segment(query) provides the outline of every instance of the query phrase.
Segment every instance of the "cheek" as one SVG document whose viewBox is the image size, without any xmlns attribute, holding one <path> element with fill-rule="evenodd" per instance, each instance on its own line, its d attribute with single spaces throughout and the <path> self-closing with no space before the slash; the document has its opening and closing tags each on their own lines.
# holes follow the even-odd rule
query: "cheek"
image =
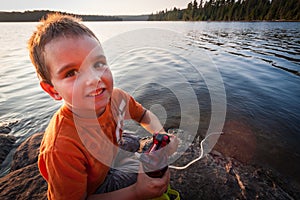
<svg viewBox="0 0 300 200">
<path fill-rule="evenodd" d="M 66 100 L 70 101 L 73 97 L 74 96 L 76 96 L 79 91 L 80 90 L 74 90 L 74 88 L 72 84 L 62 84 L 64 83 L 60 84 L 59 85 L 57 88 L 58 91 L 62 97 Z"/>
<path fill-rule="evenodd" d="M 68 89 L 70 90 L 66 90 L 60 95 L 64 98 L 63 99 L 69 102 L 71 102 L 73 98 L 74 95 L 75 97 L 75 91 L 74 94 L 72 89 Z"/>
<path fill-rule="evenodd" d="M 108 87 L 113 88 L 113 77 L 111 71 L 110 70 L 106 72 L 108 73 L 106 73 L 104 78 L 106 83 Z"/>
</svg>

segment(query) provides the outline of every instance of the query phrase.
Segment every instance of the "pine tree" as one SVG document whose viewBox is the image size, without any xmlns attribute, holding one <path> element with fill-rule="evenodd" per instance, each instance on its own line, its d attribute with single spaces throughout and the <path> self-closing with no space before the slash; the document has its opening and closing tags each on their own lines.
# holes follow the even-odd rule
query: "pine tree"
<svg viewBox="0 0 300 200">
<path fill-rule="evenodd" d="M 192 17 L 193 11 L 193 5 L 191 1 L 188 5 L 186 10 L 184 11 L 183 18 L 184 21 L 189 21 L 193 20 L 193 15 Z"/>
<path fill-rule="evenodd" d="M 149 16 L 149 20 L 183 20 L 187 21 L 198 20 L 212 20 L 225 20 L 234 21 L 245 20 L 249 21 L 256 20 L 300 20 L 300 0 L 210 0 L 208 1 L 200 0 L 200 3 L 198 4 L 197 0 L 193 0 L 195 1 L 188 3 L 187 8 L 182 10 L 175 8 L 171 10 L 160 11 L 154 15 L 153 14 Z"/>
</svg>

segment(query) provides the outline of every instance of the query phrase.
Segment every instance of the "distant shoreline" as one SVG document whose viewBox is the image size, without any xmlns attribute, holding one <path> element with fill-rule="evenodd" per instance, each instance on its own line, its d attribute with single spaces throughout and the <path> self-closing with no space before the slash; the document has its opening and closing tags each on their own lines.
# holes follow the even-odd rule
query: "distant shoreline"
<svg viewBox="0 0 300 200">
<path fill-rule="evenodd" d="M 0 11 L 0 22 L 37 22 L 48 14 L 51 13 L 55 13 L 55 12 L 64 14 L 71 15 L 82 18 L 83 21 L 147 21 L 149 17 L 149 15 L 121 15 L 117 16 L 101 15 L 82 15 L 76 14 L 57 11 L 43 10 L 38 10 L 34 11 L 29 11 L 19 12 L 15 11 L 9 12 Z"/>
<path fill-rule="evenodd" d="M 8 12 L 4 11 L 0 11 L 0 22 L 37 22 L 49 13 L 57 12 L 65 14 L 72 15 L 82 18 L 83 21 L 149 21 L 172 22 L 186 22 L 183 20 L 149 20 L 150 15 L 146 14 L 142 15 L 82 15 L 76 14 L 57 11 L 42 10 L 38 10 L 36 11 L 28 11 L 20 12 L 16 11 Z M 234 21 L 224 20 L 196 20 L 194 21 L 190 20 L 192 21 L 185 21 L 188 22 L 300 22 L 299 20 L 238 20 Z"/>
</svg>

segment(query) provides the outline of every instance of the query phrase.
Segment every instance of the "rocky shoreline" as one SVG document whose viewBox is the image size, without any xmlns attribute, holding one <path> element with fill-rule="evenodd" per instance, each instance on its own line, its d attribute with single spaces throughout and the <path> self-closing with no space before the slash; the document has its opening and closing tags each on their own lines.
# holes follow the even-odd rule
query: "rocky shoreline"
<svg viewBox="0 0 300 200">
<path fill-rule="evenodd" d="M 262 168 L 258 166 L 246 165 L 231 157 L 225 156 L 220 152 L 213 150 L 201 160 L 184 170 L 177 170 L 171 169 L 171 187 L 180 192 L 181 199 L 186 200 L 209 199 L 300 199 L 300 188 L 297 183 L 293 183 L 271 170 Z M 36 133 L 31 136 L 20 145 L 15 152 L 9 173 L 0 179 L 0 199 L 4 200 L 17 199 L 46 199 L 47 183 L 39 173 L 37 165 L 37 159 L 39 151 L 39 146 L 44 133 Z M 8 135 L 9 131 L 9 126 L 0 128 L 0 161 L 2 163 L 9 151 L 14 145 L 16 138 Z M 198 145 L 193 144 L 174 165 L 182 165 L 196 157 L 199 151 Z"/>
<path fill-rule="evenodd" d="M 38 156 L 40 143 L 43 137 L 43 133 L 36 133 L 23 142 L 17 149 L 15 152 L 11 166 L 10 172 L 5 176 L 0 178 L 0 199 L 6 200 L 17 199 L 47 199 L 46 190 L 47 192 L 47 184 L 40 174 L 38 168 L 37 164 L 37 160 Z M 2 147 L 1 145 L 0 152 L 2 152 Z"/>
</svg>

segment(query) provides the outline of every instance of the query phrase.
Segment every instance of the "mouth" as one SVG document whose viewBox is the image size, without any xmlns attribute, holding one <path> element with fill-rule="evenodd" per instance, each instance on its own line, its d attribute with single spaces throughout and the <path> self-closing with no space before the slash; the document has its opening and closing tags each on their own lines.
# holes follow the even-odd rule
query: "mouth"
<svg viewBox="0 0 300 200">
<path fill-rule="evenodd" d="M 88 94 L 90 95 L 87 96 L 91 97 L 95 97 L 101 95 L 105 92 L 106 89 L 104 88 L 101 88 L 97 89 L 94 91 Z"/>
</svg>

